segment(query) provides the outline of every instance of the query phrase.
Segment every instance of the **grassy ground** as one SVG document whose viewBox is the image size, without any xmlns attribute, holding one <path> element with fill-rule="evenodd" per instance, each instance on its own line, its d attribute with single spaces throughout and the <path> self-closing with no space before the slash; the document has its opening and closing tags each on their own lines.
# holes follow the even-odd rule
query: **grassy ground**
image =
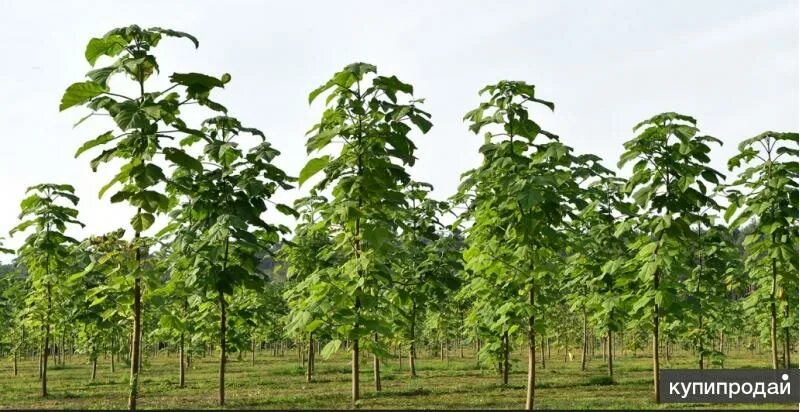
<svg viewBox="0 0 800 412">
<path fill-rule="evenodd" d="M 409 379 L 406 363 L 400 369 L 397 358 L 383 363 L 383 392 L 375 393 L 372 379 L 371 360 L 362 367 L 362 408 L 409 408 L 466 409 L 520 408 L 524 406 L 526 370 L 526 357 L 514 353 L 509 386 L 500 386 L 498 374 L 488 368 L 478 369 L 475 361 L 469 354 L 463 360 L 456 355 L 445 361 L 423 355 L 418 361 L 418 379 Z M 273 357 L 269 352 L 259 352 L 255 366 L 250 365 L 248 353 L 241 362 L 231 358 L 227 374 L 227 407 L 239 409 L 333 408 L 349 409 L 350 369 L 344 354 L 326 361 L 318 360 L 315 382 L 306 384 L 303 370 L 294 354 L 287 353 L 285 357 Z M 579 360 L 565 362 L 554 354 L 543 371 L 537 367 L 536 407 L 542 409 L 641 409 L 659 407 L 651 402 L 651 360 L 644 355 L 620 357 L 615 364 L 615 384 L 604 383 L 605 368 L 600 356 L 590 361 L 587 372 L 581 372 Z M 90 366 L 85 359 L 74 357 L 64 366 L 55 366 L 48 371 L 50 397 L 40 398 L 35 359 L 20 361 L 20 375 L 13 378 L 10 361 L 4 361 L 0 371 L 0 408 L 122 409 L 126 407 L 128 372 L 121 364 L 112 375 L 107 359 L 99 362 L 96 381 L 89 382 Z M 179 388 L 177 384 L 178 365 L 174 357 L 164 354 L 148 358 L 142 377 L 139 408 L 216 408 L 217 360 L 214 356 L 195 360 L 186 375 L 186 388 Z M 764 368 L 769 366 L 768 355 L 748 356 L 742 355 L 728 358 L 726 368 Z M 695 368 L 694 360 L 687 356 L 677 356 L 663 368 Z M 749 407 L 744 405 L 669 404 L 660 407 L 693 409 L 703 407 Z M 797 407 L 795 405 L 749 405 L 753 409 Z"/>
</svg>

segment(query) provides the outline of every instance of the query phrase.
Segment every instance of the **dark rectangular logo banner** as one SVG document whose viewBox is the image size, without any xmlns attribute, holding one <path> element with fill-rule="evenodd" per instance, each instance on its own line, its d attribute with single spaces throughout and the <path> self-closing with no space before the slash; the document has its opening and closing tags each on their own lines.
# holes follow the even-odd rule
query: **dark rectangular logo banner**
<svg viewBox="0 0 800 412">
<path fill-rule="evenodd" d="M 710 370 L 688 369 L 660 370 L 660 401 L 664 403 L 800 403 L 800 369 L 714 369 Z"/>
</svg>

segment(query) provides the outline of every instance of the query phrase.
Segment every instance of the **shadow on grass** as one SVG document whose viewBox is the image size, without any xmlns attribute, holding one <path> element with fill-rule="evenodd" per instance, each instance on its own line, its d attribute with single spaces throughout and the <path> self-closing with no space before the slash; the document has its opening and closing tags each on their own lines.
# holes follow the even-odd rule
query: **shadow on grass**
<svg viewBox="0 0 800 412">
<path fill-rule="evenodd" d="M 405 397 L 424 396 L 428 396 L 434 393 L 432 390 L 424 388 L 412 388 L 414 389 L 400 390 L 386 390 L 379 392 L 373 393 L 366 396 L 368 398 L 375 398 L 398 397 Z"/>
</svg>

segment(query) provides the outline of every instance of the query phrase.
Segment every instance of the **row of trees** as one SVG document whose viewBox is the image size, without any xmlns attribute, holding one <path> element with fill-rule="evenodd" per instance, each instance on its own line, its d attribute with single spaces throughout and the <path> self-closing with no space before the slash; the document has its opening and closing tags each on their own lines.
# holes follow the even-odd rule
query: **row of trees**
<svg viewBox="0 0 800 412">
<path fill-rule="evenodd" d="M 101 57 L 112 64 L 87 72 L 87 80 L 70 85 L 61 101 L 61 111 L 79 105 L 91 110 L 86 117 L 108 116 L 110 130 L 84 143 L 75 154 L 102 149 L 90 163 L 93 170 L 110 161 L 121 166 L 117 175 L 99 191 L 115 190 L 109 200 L 133 206 L 130 240 L 122 230 L 80 241 L 64 235 L 68 225 L 78 224 L 77 197 L 69 184 L 35 185 L 22 203 L 22 223 L 11 233 L 36 228 L 17 252 L 17 270 L 3 276 L 3 315 L 14 357 L 25 344 L 41 341 L 42 395 L 47 396 L 47 365 L 53 326 L 67 325 L 95 366 L 99 353 L 126 353 L 131 368 L 129 409 L 136 409 L 145 322 L 152 338 L 179 346 L 180 386 L 191 351 L 214 344 L 219 348 L 219 405 L 224 405 L 227 352 L 288 336 L 308 343 L 308 380 L 313 376 L 314 345 L 325 343 L 320 355 L 326 358 L 344 346 L 352 353 L 352 401 L 359 401 L 361 351 L 372 354 L 376 390 L 380 390 L 380 360 L 398 345 L 406 349 L 412 378 L 418 343 L 426 341 L 473 340 L 482 359 L 496 366 L 507 384 L 511 344 L 524 341 L 528 351 L 527 409 L 534 408 L 537 348 L 544 352 L 545 337 L 569 324 L 581 330 L 583 368 L 590 334 L 605 336 L 609 377 L 613 377 L 614 333 L 651 330 L 655 400 L 658 396 L 659 352 L 665 342 L 682 342 L 697 355 L 699 368 L 724 355 L 712 344 L 719 336 L 740 334 L 737 324 L 746 314 L 770 342 L 773 367 L 778 369 L 778 342 L 783 341 L 783 366 L 788 368 L 797 321 L 797 133 L 768 132 L 744 141 L 728 167 L 737 174 L 732 184 L 709 165 L 711 146 L 722 141 L 700 133 L 694 118 L 672 112 L 657 115 L 636 126 L 617 167 L 633 164 L 630 178 L 619 177 L 595 155 L 579 154 L 534 119 L 531 104 L 554 109 L 553 103 L 537 98 L 533 84 L 504 80 L 481 90 L 486 100 L 464 117 L 471 131 L 484 136 L 481 165 L 465 173 L 457 193 L 446 202 L 433 199 L 430 185 L 412 180 L 408 172 L 416 158 L 412 135 L 429 133 L 432 124 L 412 86 L 365 63 L 350 64 L 309 95 L 309 102 L 325 96 L 323 117 L 308 131 L 307 152 L 316 152 L 294 179 L 271 162 L 279 155 L 260 130 L 242 125 L 211 93 L 231 81 L 228 74 L 174 73 L 165 87 L 148 89 L 145 82 L 160 72 L 154 50 L 165 36 L 199 43 L 192 35 L 167 29 L 128 26 L 90 40 L 84 56 L 93 67 Z M 289 206 L 269 200 L 279 191 L 315 179 L 308 195 Z M 261 262 L 275 262 L 289 274 L 287 282 L 272 283 Z M 269 209 L 297 218 L 295 230 L 263 219 Z M 211 114 L 196 126 L 186 122 L 183 110 Z M 112 79 L 125 75 L 136 87 L 111 89 Z M 159 232 L 147 234 L 160 214 L 168 222 Z"/>
</svg>

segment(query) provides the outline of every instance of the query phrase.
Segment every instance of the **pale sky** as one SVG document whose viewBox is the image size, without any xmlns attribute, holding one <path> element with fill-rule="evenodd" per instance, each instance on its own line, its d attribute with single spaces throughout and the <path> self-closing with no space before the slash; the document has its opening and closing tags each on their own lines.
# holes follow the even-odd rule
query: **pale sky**
<svg viewBox="0 0 800 412">
<path fill-rule="evenodd" d="M 425 108 L 432 113 L 433 129 L 425 136 L 414 135 L 419 160 L 412 170 L 413 178 L 434 184 L 436 197 L 443 199 L 454 193 L 460 174 L 478 164 L 481 138 L 469 132 L 461 116 L 479 103 L 478 89 L 500 79 L 523 80 L 536 85 L 538 97 L 556 102 L 555 113 L 538 112 L 538 122 L 580 153 L 594 153 L 605 159 L 606 166 L 614 169 L 624 142 L 632 137 L 631 126 L 662 111 L 676 111 L 697 117 L 701 131 L 722 139 L 726 146 L 712 150 L 712 165 L 722 172 L 738 141 L 766 130 L 798 131 L 798 5 L 797 1 L 652 1 L 346 1 L 80 1 L 0 1 L 0 6 L 0 50 L 4 63 L 0 68 L 0 115 L 3 155 L 0 159 L 0 237 L 15 225 L 25 187 L 42 182 L 71 183 L 81 198 L 80 218 L 88 227 L 70 233 L 78 238 L 129 226 L 130 210 L 97 197 L 98 190 L 118 169 L 109 165 L 92 174 L 86 155 L 74 160 L 73 155 L 82 142 L 110 128 L 110 120 L 103 117 L 73 128 L 85 110 L 57 111 L 61 96 L 67 85 L 81 80 L 90 68 L 83 55 L 87 41 L 121 25 L 138 24 L 144 27 L 159 26 L 193 33 L 200 41 L 200 49 L 181 39 L 165 39 L 157 50 L 164 79 L 173 72 L 231 73 L 233 80 L 215 97 L 245 124 L 262 129 L 282 154 L 276 163 L 295 177 L 306 160 L 304 133 L 321 117 L 321 106 L 308 106 L 307 94 L 348 63 L 362 60 L 376 65 L 380 73 L 414 84 L 416 97 L 426 97 Z M 23 236 L 5 240 L 8 247 L 18 247 Z M 288 204 L 300 191 L 279 194 Z"/>
</svg>

